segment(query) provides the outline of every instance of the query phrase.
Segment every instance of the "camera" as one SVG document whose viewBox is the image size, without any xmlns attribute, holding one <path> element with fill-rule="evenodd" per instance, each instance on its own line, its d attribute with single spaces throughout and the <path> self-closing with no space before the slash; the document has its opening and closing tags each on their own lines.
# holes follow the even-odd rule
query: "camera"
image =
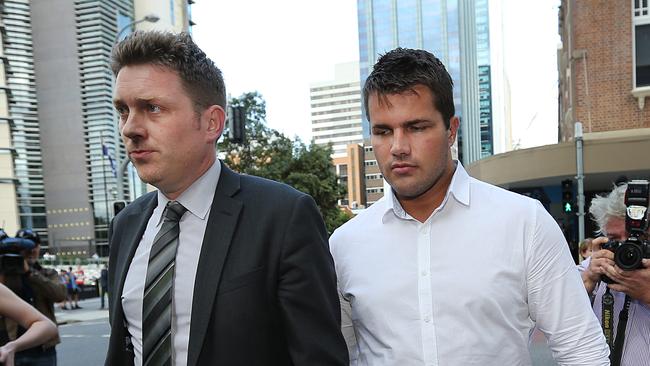
<svg viewBox="0 0 650 366">
<path fill-rule="evenodd" d="M 648 219 L 648 206 L 650 199 L 650 183 L 646 180 L 634 180 L 629 182 L 625 195 L 626 215 L 626 232 L 630 235 L 628 239 L 622 242 L 618 241 L 610 241 L 603 245 L 603 249 L 611 250 L 614 254 L 614 260 L 617 266 L 622 269 L 627 271 L 643 268 L 642 259 L 646 258 L 650 258 L 650 243 L 647 239 Z M 612 283 L 611 279 L 605 277 L 603 280 L 608 283 Z"/>
<path fill-rule="evenodd" d="M 23 254 L 27 251 L 34 249 L 36 245 L 33 240 L 18 237 L 16 238 L 12 238 L 7 235 L 4 230 L 0 229 L 0 274 L 11 275 L 22 275 L 25 271 L 25 258 Z"/>
</svg>

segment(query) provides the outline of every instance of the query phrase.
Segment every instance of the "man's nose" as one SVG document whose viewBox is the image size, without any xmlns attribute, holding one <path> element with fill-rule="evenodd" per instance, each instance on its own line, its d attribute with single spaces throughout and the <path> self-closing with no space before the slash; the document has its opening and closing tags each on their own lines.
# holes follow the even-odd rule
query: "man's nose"
<svg viewBox="0 0 650 366">
<path fill-rule="evenodd" d="M 407 135 L 400 129 L 395 129 L 393 133 L 393 137 L 391 147 L 391 154 L 397 156 L 401 156 L 410 154 L 410 142 Z"/>
<path fill-rule="evenodd" d="M 129 139 L 134 140 L 139 139 L 146 136 L 146 130 L 144 127 L 142 119 L 137 113 L 129 113 L 126 119 L 122 123 L 121 134 L 123 139 Z"/>
</svg>

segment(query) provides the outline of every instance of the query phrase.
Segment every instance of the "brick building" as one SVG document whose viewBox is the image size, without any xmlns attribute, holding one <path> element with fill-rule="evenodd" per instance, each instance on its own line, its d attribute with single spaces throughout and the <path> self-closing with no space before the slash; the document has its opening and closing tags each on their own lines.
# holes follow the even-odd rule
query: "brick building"
<svg viewBox="0 0 650 366">
<path fill-rule="evenodd" d="M 559 23 L 563 46 L 558 55 L 560 71 L 560 142 L 573 139 L 575 121 L 582 121 L 585 133 L 644 128 L 650 128 L 650 45 L 650 5 L 648 0 L 623 0 L 619 1 L 599 0 L 584 1 L 562 0 L 559 16 Z"/>
</svg>

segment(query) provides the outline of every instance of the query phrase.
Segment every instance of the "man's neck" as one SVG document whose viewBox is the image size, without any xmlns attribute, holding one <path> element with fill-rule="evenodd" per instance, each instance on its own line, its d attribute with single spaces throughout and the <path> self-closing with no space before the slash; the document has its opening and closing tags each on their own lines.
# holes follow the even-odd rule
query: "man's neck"
<svg viewBox="0 0 650 366">
<path fill-rule="evenodd" d="M 437 182 L 427 191 L 418 197 L 410 199 L 396 196 L 402 207 L 408 214 L 420 222 L 424 222 L 430 217 L 434 210 L 441 205 L 446 195 L 455 171 L 456 165 L 452 160 L 443 174 Z"/>
</svg>

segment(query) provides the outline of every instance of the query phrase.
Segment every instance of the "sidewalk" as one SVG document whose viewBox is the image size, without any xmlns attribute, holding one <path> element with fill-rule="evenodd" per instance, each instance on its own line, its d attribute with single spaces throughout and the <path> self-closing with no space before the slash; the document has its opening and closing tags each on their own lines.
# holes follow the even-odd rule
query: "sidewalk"
<svg viewBox="0 0 650 366">
<path fill-rule="evenodd" d="M 79 301 L 79 305 L 83 309 L 69 310 L 61 310 L 58 306 L 58 304 L 55 305 L 55 315 L 57 320 L 57 324 L 61 325 L 74 323 L 108 318 L 108 308 L 100 309 L 100 302 L 99 298 L 88 299 Z"/>
</svg>

